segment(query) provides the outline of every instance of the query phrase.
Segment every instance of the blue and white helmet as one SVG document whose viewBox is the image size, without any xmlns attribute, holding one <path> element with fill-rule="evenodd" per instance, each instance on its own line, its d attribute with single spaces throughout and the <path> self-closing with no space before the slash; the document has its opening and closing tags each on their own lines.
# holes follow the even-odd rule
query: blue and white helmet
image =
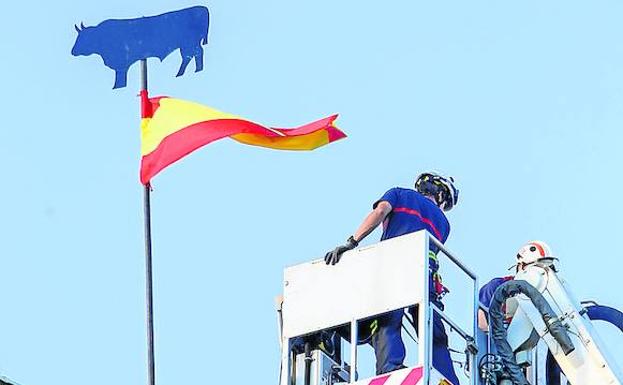
<svg viewBox="0 0 623 385">
<path fill-rule="evenodd" d="M 442 210 L 447 211 L 451 210 L 456 205 L 458 201 L 459 190 L 454 185 L 454 178 L 450 177 L 445 177 L 433 172 L 427 172 L 419 175 L 415 183 L 415 190 L 425 195 L 433 196 L 437 204 Z"/>
</svg>

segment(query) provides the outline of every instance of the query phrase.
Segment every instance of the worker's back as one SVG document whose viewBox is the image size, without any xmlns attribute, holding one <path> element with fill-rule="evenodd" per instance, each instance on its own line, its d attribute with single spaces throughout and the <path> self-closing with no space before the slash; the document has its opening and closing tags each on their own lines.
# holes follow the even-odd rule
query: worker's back
<svg viewBox="0 0 623 385">
<path fill-rule="evenodd" d="M 387 191 L 377 202 L 386 201 L 392 206 L 392 211 L 384 223 L 384 227 L 383 234 L 381 239 L 384 240 L 422 230 L 426 230 L 440 241 L 444 243 L 448 237 L 450 230 L 450 225 L 443 211 L 432 201 L 417 191 L 410 189 L 396 187 Z"/>
</svg>

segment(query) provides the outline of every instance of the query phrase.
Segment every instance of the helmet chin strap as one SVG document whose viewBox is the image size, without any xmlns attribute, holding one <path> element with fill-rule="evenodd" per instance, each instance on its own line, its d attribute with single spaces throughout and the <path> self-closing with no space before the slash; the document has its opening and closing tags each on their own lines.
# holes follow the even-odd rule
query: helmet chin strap
<svg viewBox="0 0 623 385">
<path fill-rule="evenodd" d="M 446 206 L 446 202 L 444 201 L 443 200 L 440 204 L 438 201 L 437 205 L 441 208 L 439 209 L 442 209 L 442 211 L 445 211 Z"/>
<path fill-rule="evenodd" d="M 535 261 L 527 263 L 519 261 L 515 264 L 509 267 L 508 269 L 509 271 L 515 268 L 517 273 L 520 269 L 520 265 L 522 270 L 524 268 L 527 266 L 532 265 L 538 263 L 542 263 L 551 268 L 555 271 L 557 271 L 556 266 L 555 268 L 554 262 L 559 260 L 558 258 L 554 257 L 543 257 Z"/>
<path fill-rule="evenodd" d="M 510 271 L 514 269 L 516 274 L 520 269 L 520 264 L 522 268 L 526 266 L 527 264 L 518 261 L 518 262 L 510 266 L 507 270 Z"/>
<path fill-rule="evenodd" d="M 443 193 L 440 191 L 438 191 L 435 197 L 436 202 L 439 207 L 443 209 L 445 205 L 445 201 L 443 199 Z"/>
<path fill-rule="evenodd" d="M 426 198 L 430 200 L 441 209 L 443 210 L 441 211 L 445 211 L 446 202 L 440 197 L 441 192 L 436 195 L 425 195 Z"/>
</svg>

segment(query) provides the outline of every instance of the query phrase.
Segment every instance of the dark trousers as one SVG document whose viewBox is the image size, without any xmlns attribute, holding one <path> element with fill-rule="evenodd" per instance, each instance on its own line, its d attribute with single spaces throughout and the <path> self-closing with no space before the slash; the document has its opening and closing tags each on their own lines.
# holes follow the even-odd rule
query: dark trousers
<svg viewBox="0 0 623 385">
<path fill-rule="evenodd" d="M 404 311 L 400 309 L 383 315 L 378 318 L 378 329 L 371 339 L 371 343 L 375 351 L 376 361 L 376 374 L 378 375 L 402 368 L 406 354 L 405 346 L 401 336 L 401 328 Z M 448 338 L 443 323 L 438 315 L 434 312 L 433 319 L 433 366 L 437 370 L 455 385 L 459 385 L 458 379 L 455 372 L 448 347 Z M 414 318 L 417 323 L 417 318 L 414 311 Z"/>
</svg>

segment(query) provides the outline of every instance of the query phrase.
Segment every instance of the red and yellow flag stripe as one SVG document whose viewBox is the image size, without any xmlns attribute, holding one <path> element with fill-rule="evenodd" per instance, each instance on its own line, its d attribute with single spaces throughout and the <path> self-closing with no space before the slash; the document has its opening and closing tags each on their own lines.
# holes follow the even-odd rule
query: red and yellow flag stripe
<svg viewBox="0 0 623 385">
<path fill-rule="evenodd" d="M 272 128 L 263 126 L 235 115 L 219 111 L 213 108 L 192 102 L 168 97 L 148 98 L 147 93 L 142 91 L 141 153 L 142 157 L 140 175 L 141 183 L 146 184 L 161 170 L 195 150 L 218 139 L 229 137 L 241 143 L 281 150 L 312 150 L 347 136 L 334 125 L 337 114 L 294 129 Z"/>
</svg>

